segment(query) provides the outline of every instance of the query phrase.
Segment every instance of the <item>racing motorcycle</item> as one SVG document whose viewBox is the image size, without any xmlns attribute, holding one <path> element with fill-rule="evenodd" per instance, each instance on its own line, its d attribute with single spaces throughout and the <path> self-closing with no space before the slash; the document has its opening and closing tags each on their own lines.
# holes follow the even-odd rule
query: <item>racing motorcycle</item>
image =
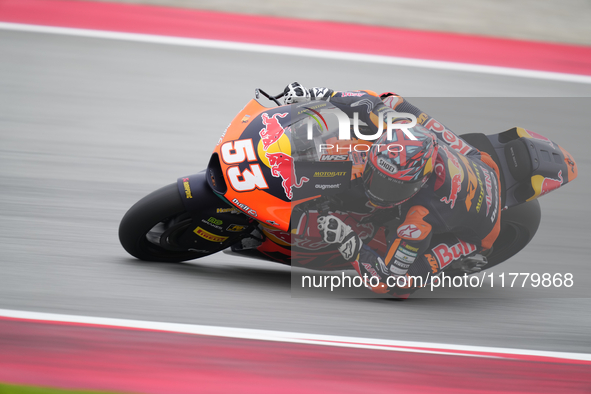
<svg viewBox="0 0 591 394">
<path fill-rule="evenodd" d="M 319 270 L 353 269 L 341 256 L 335 244 L 325 243 L 317 227 L 317 216 L 329 213 L 338 216 L 355 230 L 362 240 L 375 250 L 384 253 L 387 245 L 385 227 L 402 221 L 396 209 L 380 210 L 368 203 L 361 185 L 361 177 L 371 142 L 358 137 L 370 129 L 360 124 L 343 122 L 343 113 L 325 100 L 283 105 L 278 101 L 284 94 L 273 96 L 257 88 L 254 97 L 236 116 L 219 139 L 206 169 L 196 174 L 180 177 L 177 181 L 146 196 L 130 208 L 120 223 L 119 238 L 124 250 L 140 260 L 167 262 L 180 262 L 200 258 L 221 251 L 229 254 L 256 258 Z M 449 275 L 463 275 L 467 266 L 479 265 L 479 269 L 488 269 L 510 258 L 524 248 L 535 235 L 542 217 L 537 198 L 575 179 L 577 175 L 577 167 L 572 156 L 556 143 L 532 131 L 517 127 L 497 134 L 467 134 L 460 136 L 474 147 L 491 155 L 500 169 L 501 206 L 493 207 L 501 217 L 500 235 L 483 260 L 473 262 L 471 257 L 463 257 L 450 264 L 440 262 L 439 270 Z M 431 118 L 420 123 L 434 133 L 446 133 L 446 128 Z M 342 127 L 350 127 L 356 132 L 352 138 L 342 139 Z M 465 244 L 459 255 L 469 255 L 469 245 Z M 456 138 L 450 132 L 442 135 L 446 140 Z M 271 102 L 271 106 L 265 106 L 263 96 Z"/>
</svg>

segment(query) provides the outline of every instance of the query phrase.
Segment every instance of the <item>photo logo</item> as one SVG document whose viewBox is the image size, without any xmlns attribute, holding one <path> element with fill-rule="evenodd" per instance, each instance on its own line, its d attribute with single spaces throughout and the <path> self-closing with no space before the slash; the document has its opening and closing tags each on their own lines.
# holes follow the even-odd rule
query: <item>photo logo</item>
<svg viewBox="0 0 591 394">
<path fill-rule="evenodd" d="M 408 130 L 417 125 L 417 119 L 413 114 L 405 113 L 400 113 L 393 111 L 389 111 L 386 116 L 386 127 L 387 139 L 392 140 L 392 132 L 394 129 L 401 130 L 409 139 L 417 141 L 417 138 Z M 321 118 L 324 124 L 326 125 L 323 115 L 329 114 L 333 114 L 337 117 L 339 130 L 338 140 L 351 140 L 351 120 L 346 114 L 339 110 L 334 110 L 328 109 L 323 111 L 322 115 L 315 111 Z M 377 132 L 373 135 L 363 135 L 359 130 L 359 113 L 354 111 L 353 122 L 353 130 L 355 137 L 361 140 L 372 141 L 376 140 L 384 133 L 384 113 L 380 111 Z M 313 123 L 314 119 L 311 117 L 307 119 L 307 140 L 313 140 Z M 405 118 L 412 120 L 407 123 L 393 123 L 393 120 L 399 120 Z"/>
</svg>

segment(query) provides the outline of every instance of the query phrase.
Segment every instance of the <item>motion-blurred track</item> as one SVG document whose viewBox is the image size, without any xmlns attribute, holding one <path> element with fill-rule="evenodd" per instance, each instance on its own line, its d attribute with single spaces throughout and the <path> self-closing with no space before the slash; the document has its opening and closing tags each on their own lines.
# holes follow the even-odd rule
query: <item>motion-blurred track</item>
<svg viewBox="0 0 591 394">
<path fill-rule="evenodd" d="M 591 217 L 588 205 L 590 164 L 586 153 L 590 138 L 584 120 L 591 105 L 591 85 L 340 61 L 30 33 L 0 31 L 0 304 L 0 308 L 209 325 L 278 330 L 377 338 L 591 353 L 589 281 L 589 225 Z M 552 138 L 572 153 L 579 163 L 579 180 L 541 199 L 543 218 L 540 230 L 526 250 L 499 268 L 512 272 L 573 272 L 576 284 L 571 293 L 556 292 L 556 297 L 536 298 L 533 292 L 512 296 L 508 289 L 490 289 L 483 299 L 456 298 L 407 300 L 291 298 L 289 267 L 216 255 L 188 264 L 160 264 L 135 261 L 118 245 L 117 232 L 119 220 L 133 203 L 151 191 L 204 168 L 221 132 L 252 95 L 255 86 L 276 93 L 294 79 L 308 86 L 328 86 L 339 89 L 395 90 L 459 133 L 478 131 L 492 134 L 518 124 Z M 487 99 L 436 99 L 423 97 L 492 97 Z M 548 97 L 516 102 L 506 97 Z"/>
</svg>

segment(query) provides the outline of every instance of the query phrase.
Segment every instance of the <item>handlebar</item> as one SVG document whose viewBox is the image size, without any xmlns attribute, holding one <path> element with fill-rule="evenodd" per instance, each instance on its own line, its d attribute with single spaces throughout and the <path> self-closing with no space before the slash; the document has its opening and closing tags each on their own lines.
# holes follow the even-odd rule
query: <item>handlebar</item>
<svg viewBox="0 0 591 394">
<path fill-rule="evenodd" d="M 261 89 L 257 88 L 255 90 L 255 98 L 257 98 L 258 100 L 260 93 L 268 99 L 273 101 L 279 106 L 283 105 L 278 101 L 278 99 L 283 97 L 284 96 L 284 92 L 281 93 L 275 96 L 272 96 L 267 93 Z"/>
</svg>

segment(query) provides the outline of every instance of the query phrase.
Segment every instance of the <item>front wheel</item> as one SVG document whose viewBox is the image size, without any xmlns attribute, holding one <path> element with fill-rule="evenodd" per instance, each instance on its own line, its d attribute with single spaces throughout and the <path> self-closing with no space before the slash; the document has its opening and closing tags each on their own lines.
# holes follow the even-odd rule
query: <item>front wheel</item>
<svg viewBox="0 0 591 394">
<path fill-rule="evenodd" d="M 218 251 L 192 250 L 179 246 L 175 241 L 190 227 L 192 220 L 186 212 L 175 182 L 151 193 L 132 206 L 124 216 L 119 227 L 119 238 L 122 246 L 131 255 L 141 260 L 163 262 L 179 262 L 199 258 Z"/>
</svg>

